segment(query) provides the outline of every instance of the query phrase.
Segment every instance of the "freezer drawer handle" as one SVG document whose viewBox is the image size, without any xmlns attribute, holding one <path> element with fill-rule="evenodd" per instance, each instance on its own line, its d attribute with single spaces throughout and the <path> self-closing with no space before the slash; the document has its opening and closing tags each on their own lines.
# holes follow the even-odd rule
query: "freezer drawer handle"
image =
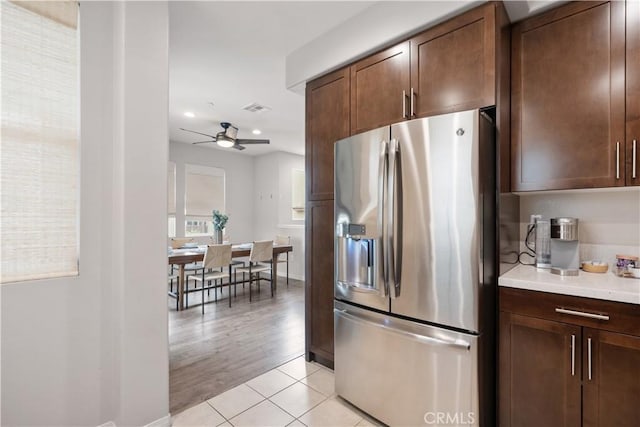
<svg viewBox="0 0 640 427">
<path fill-rule="evenodd" d="M 556 307 L 555 312 L 559 313 L 589 318 L 607 321 L 611 318 L 607 315 L 604 315 L 598 314 L 579 311 L 572 310 L 561 308 L 557 308 Z"/>
<path fill-rule="evenodd" d="M 471 346 L 469 343 L 463 340 L 448 341 L 440 339 L 417 334 L 411 332 L 405 331 L 382 324 L 366 320 L 351 314 L 344 310 L 334 308 L 334 313 L 360 324 L 374 327 L 415 340 L 424 342 L 425 343 L 433 345 L 441 345 L 453 347 L 466 350 L 470 350 Z"/>
<path fill-rule="evenodd" d="M 354 291 L 366 293 L 378 293 L 379 291 L 375 288 L 369 285 L 356 283 L 354 282 L 347 282 L 338 280 L 337 283 L 340 285 L 349 287 L 353 288 Z"/>
</svg>

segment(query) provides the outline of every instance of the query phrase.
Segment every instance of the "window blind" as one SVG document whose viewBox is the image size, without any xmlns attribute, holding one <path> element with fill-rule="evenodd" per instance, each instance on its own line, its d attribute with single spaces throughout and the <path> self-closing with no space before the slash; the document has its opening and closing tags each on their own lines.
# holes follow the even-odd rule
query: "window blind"
<svg viewBox="0 0 640 427">
<path fill-rule="evenodd" d="M 78 274 L 79 207 L 79 155 L 78 118 L 79 104 L 77 2 L 14 2 L 2 1 L 0 5 L 1 19 L 1 96 L 0 188 L 1 198 L 0 233 L 1 283 L 74 275 Z"/>
<path fill-rule="evenodd" d="M 187 167 L 186 182 L 185 213 L 187 217 L 204 217 L 211 218 L 213 210 L 225 211 L 224 194 L 224 173 L 221 169 L 200 167 L 196 168 L 191 167 Z M 210 169 L 210 172 L 204 169 Z"/>
</svg>

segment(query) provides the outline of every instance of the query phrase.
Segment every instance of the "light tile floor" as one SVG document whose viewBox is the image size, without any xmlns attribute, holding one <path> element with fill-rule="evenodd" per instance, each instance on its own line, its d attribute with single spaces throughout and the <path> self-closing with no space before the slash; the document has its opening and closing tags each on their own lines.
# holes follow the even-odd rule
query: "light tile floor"
<svg viewBox="0 0 640 427">
<path fill-rule="evenodd" d="M 303 357 L 299 357 L 245 383 L 186 410 L 174 416 L 172 422 L 173 427 L 244 426 L 311 426 L 347 427 L 360 426 L 381 426 L 377 422 L 335 395 L 334 386 L 334 375 L 332 371 L 318 364 L 306 362 Z"/>
</svg>

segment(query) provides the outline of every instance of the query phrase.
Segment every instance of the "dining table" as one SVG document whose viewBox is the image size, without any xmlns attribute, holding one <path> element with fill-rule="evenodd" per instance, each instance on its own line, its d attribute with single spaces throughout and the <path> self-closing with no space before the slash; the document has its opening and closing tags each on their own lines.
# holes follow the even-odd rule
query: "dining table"
<svg viewBox="0 0 640 427">
<path fill-rule="evenodd" d="M 190 247 L 174 249 L 170 250 L 168 256 L 168 265 L 179 265 L 179 273 L 177 299 L 178 301 L 178 310 L 184 310 L 185 278 L 185 265 L 193 263 L 203 261 L 206 246 L 199 246 L 197 247 Z M 277 289 L 277 259 L 280 254 L 294 251 L 292 245 L 273 244 L 273 252 L 272 265 L 274 282 L 273 287 L 275 292 Z M 238 243 L 232 245 L 232 258 L 240 258 L 249 256 L 252 248 L 252 243 Z"/>
</svg>

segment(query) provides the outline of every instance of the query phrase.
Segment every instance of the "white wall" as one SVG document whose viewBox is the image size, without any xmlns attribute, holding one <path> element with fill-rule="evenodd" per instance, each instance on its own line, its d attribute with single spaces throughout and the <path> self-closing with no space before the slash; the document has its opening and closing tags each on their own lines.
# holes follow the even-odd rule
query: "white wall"
<svg viewBox="0 0 640 427">
<path fill-rule="evenodd" d="M 176 236 L 184 236 L 185 170 L 185 164 L 201 165 L 225 169 L 226 202 L 226 213 L 230 216 L 225 231 L 234 242 L 255 240 L 253 223 L 254 217 L 253 191 L 254 181 L 253 157 L 236 153 L 229 150 L 223 150 L 174 142 L 170 142 L 169 159 L 176 163 Z M 195 239 L 203 243 L 211 243 L 208 237 Z"/>
<path fill-rule="evenodd" d="M 271 239 L 278 235 L 290 236 L 293 248 L 293 252 L 289 254 L 289 276 L 304 281 L 304 221 L 291 220 L 292 169 L 299 169 L 304 170 L 304 156 L 281 152 L 269 154 L 255 157 L 254 166 L 255 170 L 254 191 L 255 202 L 254 229 L 256 239 Z M 281 277 L 287 273 L 282 263 L 277 274 Z"/>
<path fill-rule="evenodd" d="M 156 285 L 165 281 L 166 184 L 168 71 L 168 12 L 166 3 L 110 2 L 84 2 L 81 8 L 81 173 L 80 277 L 5 284 L 0 289 L 2 312 L 2 376 L 2 425 L 99 425 L 112 420 L 118 425 L 143 425 L 159 420 L 168 421 L 168 357 L 166 296 L 165 289 Z"/>
<path fill-rule="evenodd" d="M 575 217 L 579 219 L 580 260 L 598 259 L 609 263 L 610 267 L 615 264 L 615 254 L 631 254 L 640 255 L 640 187 L 630 187 L 621 189 L 606 189 L 571 191 L 562 191 L 529 193 L 520 193 L 520 235 L 522 242 L 526 236 L 527 226 L 531 214 L 542 214 L 544 219 L 562 216 Z"/>
</svg>

